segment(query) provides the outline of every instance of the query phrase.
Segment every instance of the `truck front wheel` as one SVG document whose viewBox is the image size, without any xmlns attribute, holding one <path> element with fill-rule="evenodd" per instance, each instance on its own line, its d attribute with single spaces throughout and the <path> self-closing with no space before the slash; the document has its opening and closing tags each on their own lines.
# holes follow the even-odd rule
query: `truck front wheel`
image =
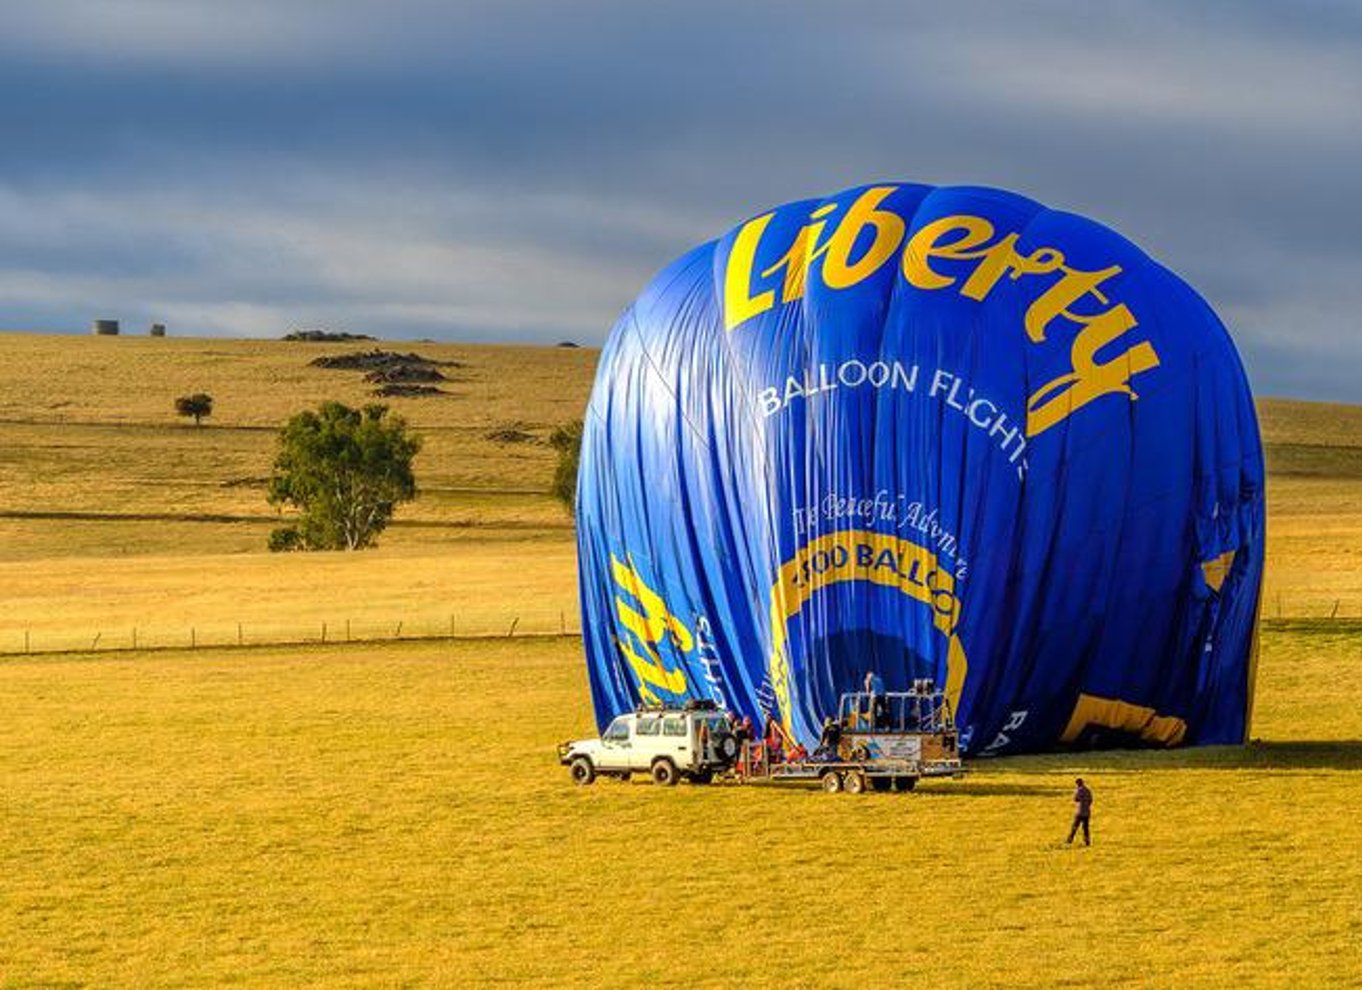
<svg viewBox="0 0 1362 990">
<path fill-rule="evenodd" d="M 589 785 L 594 782 L 596 774 L 591 760 L 585 756 L 576 756 L 569 765 L 569 770 L 572 780 L 579 786 Z"/>
<path fill-rule="evenodd" d="M 662 786 L 674 786 L 678 779 L 678 772 L 675 766 L 670 760 L 660 759 L 653 764 L 651 773 L 655 783 Z"/>
</svg>

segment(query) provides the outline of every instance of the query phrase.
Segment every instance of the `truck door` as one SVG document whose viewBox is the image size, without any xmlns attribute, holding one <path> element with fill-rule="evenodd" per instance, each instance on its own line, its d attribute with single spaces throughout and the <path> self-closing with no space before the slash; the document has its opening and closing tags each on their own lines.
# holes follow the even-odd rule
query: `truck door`
<svg viewBox="0 0 1362 990">
<path fill-rule="evenodd" d="M 613 721 L 602 736 L 602 752 L 601 769 L 618 770 L 629 769 L 632 765 L 631 759 L 632 747 L 630 728 L 631 716 L 620 716 Z"/>
<path fill-rule="evenodd" d="M 657 715 L 642 715 L 637 718 L 634 735 L 634 745 L 630 758 L 630 767 L 635 770 L 646 770 L 650 768 L 655 757 L 663 754 L 661 730 L 662 717 Z M 674 763 L 676 757 L 672 756 Z"/>
<path fill-rule="evenodd" d="M 689 721 L 683 714 L 665 716 L 662 721 L 662 740 L 666 749 L 671 753 L 676 764 L 681 769 L 691 769 L 699 758 L 692 741 Z"/>
</svg>

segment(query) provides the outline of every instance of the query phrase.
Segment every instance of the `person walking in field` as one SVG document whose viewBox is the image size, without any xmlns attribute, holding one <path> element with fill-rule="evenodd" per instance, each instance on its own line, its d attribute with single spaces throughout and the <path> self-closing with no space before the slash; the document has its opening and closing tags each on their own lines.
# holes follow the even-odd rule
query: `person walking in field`
<svg viewBox="0 0 1362 990">
<path fill-rule="evenodd" d="M 1082 778 L 1076 778 L 1076 789 L 1074 793 L 1075 813 L 1070 832 L 1066 843 L 1071 845 L 1081 825 L 1085 846 L 1091 846 L 1090 829 L 1091 808 L 1093 801 L 1093 795 L 1091 789 L 1087 787 Z"/>
</svg>

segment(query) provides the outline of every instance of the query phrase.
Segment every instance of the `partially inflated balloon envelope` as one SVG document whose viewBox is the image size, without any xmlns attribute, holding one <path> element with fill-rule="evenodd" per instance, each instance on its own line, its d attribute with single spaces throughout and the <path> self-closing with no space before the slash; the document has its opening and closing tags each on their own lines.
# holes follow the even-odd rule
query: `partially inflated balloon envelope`
<svg viewBox="0 0 1362 990">
<path fill-rule="evenodd" d="M 995 755 L 1072 746 L 1240 743 L 1248 728 L 1264 545 L 1263 463 L 1255 412 L 1241 363 L 1221 322 L 1193 289 L 1107 227 L 1002 190 L 884 183 L 767 210 L 667 266 L 620 318 L 603 351 L 585 423 L 577 509 L 584 643 L 598 722 L 643 705 L 704 698 L 751 717 L 775 716 L 808 745 L 839 699 L 874 670 L 892 691 L 931 676 L 953 701 L 966 753 Z"/>
</svg>

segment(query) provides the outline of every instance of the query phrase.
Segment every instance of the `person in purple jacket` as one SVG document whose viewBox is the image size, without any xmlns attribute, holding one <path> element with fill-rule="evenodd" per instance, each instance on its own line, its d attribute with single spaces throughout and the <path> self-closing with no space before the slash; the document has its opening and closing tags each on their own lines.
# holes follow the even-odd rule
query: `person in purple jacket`
<svg viewBox="0 0 1362 990">
<path fill-rule="evenodd" d="M 1093 799 L 1092 791 L 1087 787 L 1082 778 L 1076 778 L 1076 789 L 1074 793 L 1075 813 L 1067 843 L 1071 845 L 1081 825 L 1085 845 L 1091 846 L 1090 829 L 1091 810 Z"/>
</svg>

